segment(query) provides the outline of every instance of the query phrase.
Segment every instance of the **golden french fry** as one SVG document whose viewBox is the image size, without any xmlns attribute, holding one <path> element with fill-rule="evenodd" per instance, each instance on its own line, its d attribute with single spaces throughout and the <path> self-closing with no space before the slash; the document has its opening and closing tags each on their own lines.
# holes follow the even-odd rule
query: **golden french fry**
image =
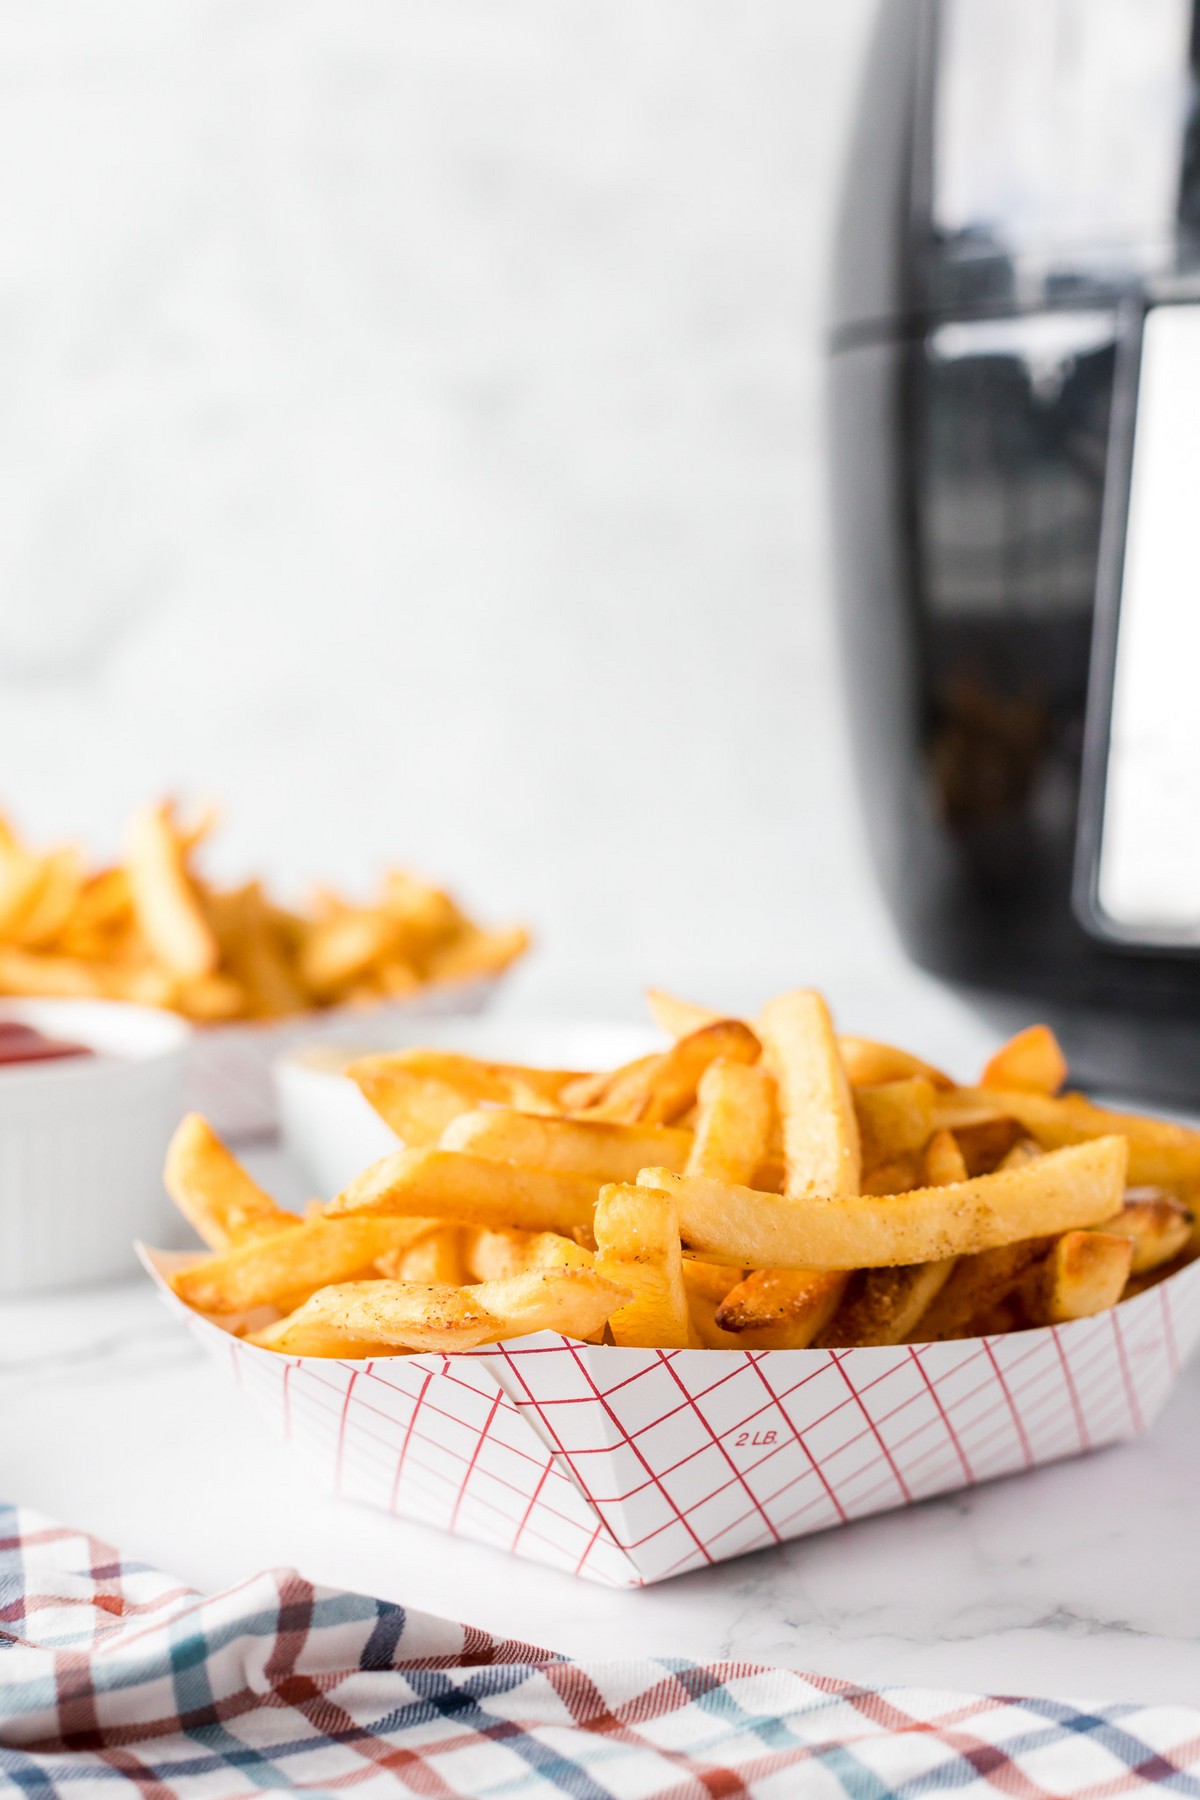
<svg viewBox="0 0 1200 1800">
<path fill-rule="evenodd" d="M 984 1117 L 1011 1120 L 1045 1149 L 1056 1149 L 1114 1135 L 1126 1137 L 1129 1147 L 1129 1180 L 1132 1185 L 1188 1190 L 1200 1184 L 1200 1131 L 1165 1121 L 1099 1108 L 1077 1094 L 1055 1097 L 1029 1092 L 980 1088 L 962 1089 L 939 1097 L 935 1110 L 938 1122 L 960 1132 L 959 1120 L 975 1112 L 975 1122 L 984 1123 Z"/>
<path fill-rule="evenodd" d="M 815 1341 L 820 1347 L 850 1347 L 905 1343 L 947 1283 L 956 1265 L 954 1257 L 937 1261 L 883 1269 L 864 1270 L 849 1277 L 845 1294 L 835 1315 Z"/>
<path fill-rule="evenodd" d="M 462 1233 L 465 1239 L 464 1252 L 469 1277 L 473 1282 L 508 1278 L 531 1270 L 561 1267 L 590 1268 L 594 1266 L 594 1254 L 571 1239 L 552 1232 L 494 1231 L 479 1229 Z"/>
<path fill-rule="evenodd" d="M 841 1034 L 838 1041 L 844 1067 L 852 1086 L 874 1085 L 912 1077 L 927 1078 L 936 1089 L 949 1089 L 955 1085 L 950 1077 L 917 1056 L 893 1046 L 853 1035 Z M 669 1037 L 680 1038 L 718 1020 L 724 1015 L 650 987 L 644 996 L 655 1024 Z"/>
<path fill-rule="evenodd" d="M 566 1085 L 581 1078 L 573 1072 L 490 1062 L 450 1052 L 424 1049 L 412 1049 L 358 1058 L 345 1071 L 378 1113 L 408 1146 L 436 1143 L 451 1120 L 488 1102 L 510 1105 L 536 1096 L 552 1104 Z"/>
<path fill-rule="evenodd" d="M 429 956 L 425 972 L 428 981 L 444 984 L 463 983 L 501 973 L 524 954 L 530 943 L 529 933 L 523 928 L 514 926 L 495 930 L 468 927 L 456 941 L 439 947 Z"/>
<path fill-rule="evenodd" d="M 1012 1089 L 1048 1095 L 1057 1094 L 1066 1081 L 1068 1070 L 1066 1059 L 1053 1032 L 1043 1023 L 1023 1030 L 1007 1041 L 989 1060 L 981 1076 L 979 1085 L 984 1088 Z"/>
<path fill-rule="evenodd" d="M 441 1139 L 441 1148 L 588 1177 L 597 1183 L 635 1181 L 639 1171 L 650 1164 L 661 1165 L 680 1173 L 686 1165 L 693 1140 L 690 1132 L 666 1126 L 628 1125 L 610 1121 L 534 1116 L 500 1107 L 461 1114 L 446 1127 Z"/>
<path fill-rule="evenodd" d="M 438 1226 L 420 1237 L 408 1248 L 387 1251 L 375 1261 L 380 1274 L 393 1279 L 424 1284 L 461 1285 L 468 1279 L 461 1228 L 452 1226 Z"/>
<path fill-rule="evenodd" d="M 680 1039 L 719 1021 L 721 1014 L 677 998 L 659 989 L 649 988 L 645 993 L 648 1009 L 655 1024 L 668 1036 L 674 1039 Z"/>
<path fill-rule="evenodd" d="M 775 1269 L 757 1270 L 730 1291 L 715 1312 L 716 1326 L 736 1337 L 740 1348 L 797 1349 L 806 1348 L 822 1333 L 838 1309 L 849 1278 L 842 1272 Z"/>
<path fill-rule="evenodd" d="M 773 999 L 763 1010 L 759 1024 L 765 1059 L 776 1081 L 782 1122 L 787 1198 L 818 1195 L 831 1199 L 858 1193 L 861 1170 L 859 1137 L 854 1105 L 827 1007 L 817 993 L 800 990 Z"/>
<path fill-rule="evenodd" d="M 861 1193 L 876 1196 L 908 1191 L 921 1185 L 923 1159 L 919 1152 L 909 1152 L 876 1166 L 863 1176 L 860 1185 Z"/>
<path fill-rule="evenodd" d="M 252 1343 L 291 1355 L 376 1354 L 390 1350 L 453 1352 L 546 1330 L 583 1340 L 594 1335 L 626 1296 L 622 1290 L 589 1269 L 565 1268 L 532 1271 L 504 1280 L 463 1287 L 368 1281 L 322 1288 L 291 1315 L 251 1337 Z M 338 1344 L 354 1345 L 350 1352 Z"/>
<path fill-rule="evenodd" d="M 841 1304 L 816 1342 L 825 1348 L 903 1343 L 945 1286 L 955 1266 L 955 1258 L 949 1257 L 935 1261 L 864 1270 L 851 1275 Z M 924 1148 L 924 1177 L 929 1187 L 948 1186 L 968 1180 L 965 1164 L 952 1133 L 936 1132 Z"/>
<path fill-rule="evenodd" d="M 42 859 L 31 851 L 15 846 L 7 851 L 0 866 L 0 935 L 11 941 L 21 942 L 19 935 L 23 920 L 36 904 L 43 885 L 44 873 Z"/>
<path fill-rule="evenodd" d="M 935 1089 L 925 1076 L 912 1076 L 880 1084 L 862 1085 L 853 1089 L 853 1101 L 858 1121 L 864 1167 L 872 1168 L 885 1162 L 923 1149 L 932 1134 Z"/>
<path fill-rule="evenodd" d="M 683 1278 L 692 1330 L 705 1348 L 745 1349 L 736 1334 L 724 1331 L 716 1322 L 716 1313 L 725 1297 L 746 1275 L 745 1268 L 703 1263 L 692 1259 L 683 1259 Z"/>
<path fill-rule="evenodd" d="M 393 949 L 396 933 L 394 921 L 386 911 L 377 907 L 344 911 L 315 923 L 308 933 L 299 957 L 299 972 L 306 987 L 319 997 L 331 997 L 370 969 L 373 964 L 385 960 Z"/>
<path fill-rule="evenodd" d="M 397 1249 L 429 1229 L 428 1220 L 373 1218 L 335 1219 L 316 1217 L 226 1250 L 173 1273 L 168 1279 L 178 1297 L 198 1310 L 210 1313 L 237 1313 L 284 1300 L 368 1270 L 387 1251 Z"/>
<path fill-rule="evenodd" d="M 219 962 L 219 949 L 187 871 L 185 853 L 167 803 L 141 811 L 132 822 L 128 833 L 126 864 L 133 906 L 141 931 L 157 959 L 171 972 L 185 979 L 213 974 Z"/>
<path fill-rule="evenodd" d="M 1001 1117 L 955 1128 L 954 1135 L 957 1145 L 971 1177 L 993 1172 L 1000 1167 L 1022 1139 L 1022 1129 L 1014 1119 Z"/>
<path fill-rule="evenodd" d="M 950 1077 L 918 1057 L 893 1046 L 856 1036 L 843 1034 L 839 1038 L 839 1048 L 848 1079 L 853 1086 L 872 1086 L 907 1078 L 920 1077 L 928 1080 L 936 1090 L 950 1089 L 955 1085 Z"/>
<path fill-rule="evenodd" d="M 683 1038 L 666 1051 L 618 1070 L 601 1098 L 586 1108 L 589 1117 L 630 1123 L 669 1124 L 683 1115 L 695 1102 L 699 1081 L 710 1064 L 719 1058 L 750 1064 L 758 1060 L 761 1048 L 758 1038 L 739 1020 L 719 1020 Z M 561 1095 L 565 1107 L 572 1108 L 572 1086 Z"/>
<path fill-rule="evenodd" d="M 0 943 L 0 993 L 13 996 L 36 995 L 64 998 L 106 998 L 111 994 L 104 966 L 67 957 L 26 950 Z"/>
<path fill-rule="evenodd" d="M 1138 1196 L 1132 1194 L 1127 1196 L 1121 1211 L 1098 1227 L 1102 1232 L 1127 1238 L 1133 1246 L 1130 1273 L 1136 1277 L 1168 1263 L 1183 1252 L 1191 1238 L 1196 1223 L 1192 1212 L 1171 1197 L 1163 1195 Z"/>
<path fill-rule="evenodd" d="M 965 1181 L 969 1178 L 969 1172 L 957 1141 L 953 1133 L 943 1129 L 933 1133 L 924 1150 L 923 1184 L 931 1187 L 949 1185 Z"/>
<path fill-rule="evenodd" d="M 745 1064 L 718 1057 L 705 1071 L 698 1084 L 698 1106 L 695 1134 L 686 1164 L 686 1173 L 736 1183 L 752 1181 L 768 1153 L 775 1103 L 774 1083 L 761 1064 Z M 646 1156 L 640 1166 L 672 1166 L 669 1159 Z"/>
<path fill-rule="evenodd" d="M 1060 1237 L 1028 1283 L 1023 1295 L 1030 1324 L 1056 1324 L 1093 1315 L 1118 1304 L 1130 1273 L 1134 1247 L 1129 1237 L 1097 1231 L 1072 1231 Z"/>
<path fill-rule="evenodd" d="M 996 1247 L 1032 1236 L 1095 1225 L 1118 1210 L 1125 1183 L 1127 1148 L 1123 1138 L 1102 1138 L 1043 1156 L 1025 1167 L 976 1178 L 950 1187 L 918 1189 L 886 1197 L 850 1196 L 833 1205 L 821 1197 L 785 1198 L 707 1180 L 673 1176 L 668 1170 L 644 1170 L 638 1183 L 663 1189 L 677 1196 L 684 1248 L 704 1260 L 729 1263 L 739 1260 L 752 1267 L 841 1270 L 933 1261 Z"/>
<path fill-rule="evenodd" d="M 568 1236 L 577 1230 L 590 1233 L 598 1188 L 596 1180 L 556 1171 L 537 1170 L 454 1151 L 425 1148 L 403 1150 L 374 1164 L 329 1203 L 329 1217 L 439 1217 L 448 1222 L 490 1228 L 554 1231 Z"/>
<path fill-rule="evenodd" d="M 307 991 L 292 967 L 276 922 L 259 884 L 254 881 L 239 889 L 220 894 L 208 893 L 204 907 L 219 944 L 225 968 L 241 990 L 246 1011 L 253 1017 L 276 1018 L 302 1011 L 310 1004 Z"/>
<path fill-rule="evenodd" d="M 596 1206 L 594 1229 L 597 1246 L 595 1270 L 631 1297 L 609 1315 L 608 1323 L 616 1344 L 630 1347 L 685 1348 L 692 1340 L 683 1274 L 676 1206 L 673 1196 L 649 1188 L 620 1183 L 603 1186 Z"/>
<path fill-rule="evenodd" d="M 271 1235 L 299 1224 L 297 1216 L 283 1209 L 255 1182 L 201 1115 L 193 1113 L 186 1115 L 173 1134 L 167 1153 L 163 1180 L 172 1199 L 203 1241 L 212 1249 L 220 1251 L 265 1235 Z"/>
<path fill-rule="evenodd" d="M 15 917 L 9 915 L 3 933 L 11 942 L 32 949 L 53 947 L 69 921 L 83 885 L 83 863 L 79 849 L 69 846 L 32 859 L 33 878 L 25 892 L 24 903 Z"/>
<path fill-rule="evenodd" d="M 612 1071 L 580 1074 L 564 1086 L 559 1096 L 561 1107 L 568 1113 L 585 1113 L 616 1096 L 629 1112 L 644 1102 L 650 1075 L 658 1066 L 661 1052 L 639 1058 Z"/>
<path fill-rule="evenodd" d="M 221 1023 L 243 1017 L 247 1010 L 246 994 L 240 983 L 226 975 L 218 973 L 172 983 L 166 996 L 147 1003 L 173 1006 L 186 1016 L 200 1023 Z M 151 980 L 159 976 L 159 971 L 144 971 Z"/>
<path fill-rule="evenodd" d="M 981 1320 L 1006 1301 L 1029 1271 L 1043 1260 L 1052 1240 L 1042 1236 L 997 1246 L 960 1259 L 928 1309 L 909 1330 L 908 1341 L 931 1342 L 977 1334 Z"/>
</svg>

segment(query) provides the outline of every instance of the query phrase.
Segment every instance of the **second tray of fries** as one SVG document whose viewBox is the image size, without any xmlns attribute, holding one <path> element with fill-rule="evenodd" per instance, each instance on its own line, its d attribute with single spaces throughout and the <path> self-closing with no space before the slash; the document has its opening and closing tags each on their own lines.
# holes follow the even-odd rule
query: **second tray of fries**
<svg viewBox="0 0 1200 1800">
<path fill-rule="evenodd" d="M 403 1393 L 405 1365 L 441 1380 L 465 1356 L 511 1404 L 560 1475 L 571 1481 L 639 1581 L 671 1571 L 627 1536 L 644 1518 L 613 1524 L 602 1495 L 544 1423 L 546 1360 L 522 1380 L 535 1423 L 514 1394 L 514 1358 L 524 1345 L 583 1359 L 601 1414 L 608 1358 L 634 1359 L 621 1384 L 669 1368 L 682 1399 L 644 1424 L 667 1459 L 688 1435 L 680 1415 L 736 1371 L 757 1372 L 813 1476 L 823 1469 L 809 1439 L 819 1422 L 779 1400 L 825 1369 L 855 1397 L 881 1478 L 870 1510 L 1138 1431 L 1162 1402 L 1192 1326 L 1193 1193 L 1200 1178 L 1200 1134 L 1058 1094 L 1066 1073 L 1054 1038 L 1038 1027 L 1007 1044 L 971 1088 L 899 1049 L 836 1034 L 821 996 L 799 990 L 771 1002 L 752 1025 L 654 996 L 655 1015 L 674 1042 L 612 1072 L 527 1068 L 421 1048 L 363 1058 L 347 1072 L 404 1144 L 303 1219 L 279 1211 L 197 1118 L 180 1128 L 167 1174 L 171 1190 L 213 1252 L 163 1277 L 207 1337 L 235 1338 L 273 1393 L 272 1366 L 327 1386 L 348 1368 Z M 938 1465 L 937 1484 L 895 1477 L 897 1454 L 864 1398 L 867 1362 L 884 1382 L 906 1369 L 961 1449 L 969 1425 L 938 1381 L 957 1377 L 965 1357 L 985 1373 L 972 1415 L 998 1410 L 993 1435 L 1006 1454 Z M 1002 1370 L 1015 1357 L 1035 1357 L 1043 1404 L 1078 1421 L 1071 1440 L 1024 1415 Z M 740 1452 L 759 1447 L 752 1409 L 709 1437 L 735 1486 L 748 1480 Z M 768 1531 L 787 1536 L 831 1522 L 803 1509 Z M 390 1504 L 431 1518 L 392 1468 Z M 594 1449 L 612 1459 L 620 1438 L 610 1404 Z M 693 1549 L 701 1560 L 748 1547 L 736 1534 L 713 1546 L 702 1535 Z M 1169 1301 L 1145 1290 L 1177 1273 L 1190 1310 Z M 782 1383 L 773 1366 L 793 1356 L 812 1371 Z M 645 1485 L 661 1486 L 658 1460 L 642 1442 Z M 1116 1324 L 1116 1308 L 1128 1310 L 1135 1350 Z M 1088 1344 L 1088 1367 L 1073 1362 L 1073 1346 Z"/>
</svg>

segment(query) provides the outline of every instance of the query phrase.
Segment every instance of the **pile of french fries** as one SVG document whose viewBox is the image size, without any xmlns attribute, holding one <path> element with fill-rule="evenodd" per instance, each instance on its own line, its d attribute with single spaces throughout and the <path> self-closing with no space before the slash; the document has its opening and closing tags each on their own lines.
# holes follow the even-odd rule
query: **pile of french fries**
<svg viewBox="0 0 1200 1800">
<path fill-rule="evenodd" d="M 486 931 L 473 924 L 447 894 L 403 871 L 388 871 L 375 901 L 356 907 L 328 888 L 318 892 L 304 915 L 272 901 L 257 881 L 224 890 L 206 881 L 195 868 L 195 851 L 216 822 L 211 812 L 189 828 L 181 824 L 170 801 L 144 809 L 130 821 L 122 863 L 91 871 L 76 844 L 37 851 L 0 818 L 0 994 L 124 1000 L 175 1010 L 198 1022 L 276 1019 L 334 1005 L 368 1004 L 406 997 L 427 984 L 463 981 L 499 973 L 521 954 L 529 941 L 523 929 Z"/>
<path fill-rule="evenodd" d="M 167 1160 L 167 1187 L 212 1252 L 170 1276 L 176 1295 L 259 1345 L 290 1356 L 373 1357 L 417 1351 L 459 1351 L 545 1329 L 585 1340 L 654 1348 L 789 1349 L 926 1342 L 1061 1323 L 1100 1312 L 1182 1265 L 1197 1249 L 1191 1199 L 1200 1184 L 1200 1131 L 1098 1108 L 1078 1094 L 1060 1095 L 1067 1067 L 1051 1031 L 1038 1025 L 1010 1040 L 966 1088 L 905 1050 L 836 1033 L 819 993 L 795 990 L 770 1002 L 752 1026 L 653 992 L 649 1000 L 670 1047 L 607 1073 L 496 1064 L 438 1050 L 412 1049 L 360 1059 L 346 1071 L 404 1144 L 303 1219 L 275 1206 L 195 1114 L 180 1125 Z"/>
</svg>

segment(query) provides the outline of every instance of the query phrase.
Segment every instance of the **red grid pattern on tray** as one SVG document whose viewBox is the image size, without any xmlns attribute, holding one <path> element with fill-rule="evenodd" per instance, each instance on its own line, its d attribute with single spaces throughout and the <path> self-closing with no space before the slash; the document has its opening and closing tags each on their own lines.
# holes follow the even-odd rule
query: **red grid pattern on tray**
<svg viewBox="0 0 1200 1800">
<path fill-rule="evenodd" d="M 1200 1264 L 1112 1312 L 1061 1327 L 980 1340 L 835 1352 L 642 1351 L 580 1344 L 547 1333 L 457 1356 L 396 1357 L 365 1363 L 283 1358 L 242 1345 L 194 1315 L 185 1315 L 207 1348 L 231 1360 L 249 1396 L 316 1465 L 326 1483 L 344 1495 L 613 1584 L 645 1582 L 1133 1435 L 1154 1418 L 1186 1353 L 1200 1335 Z"/>
</svg>

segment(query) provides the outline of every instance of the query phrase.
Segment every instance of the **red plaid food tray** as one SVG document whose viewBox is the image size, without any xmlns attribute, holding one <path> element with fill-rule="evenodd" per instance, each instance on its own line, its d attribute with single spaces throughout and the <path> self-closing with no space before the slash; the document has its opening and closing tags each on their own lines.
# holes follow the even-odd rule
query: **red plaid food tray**
<svg viewBox="0 0 1200 1800">
<path fill-rule="evenodd" d="M 144 1258 L 165 1299 L 278 1433 L 306 1458 L 332 1492 L 613 1586 L 643 1585 L 796 1537 L 1139 1435 L 1153 1422 L 1200 1333 L 1200 1262 L 1096 1318 L 1002 1336 L 883 1348 L 784 1351 L 648 1350 L 588 1345 L 548 1332 L 457 1355 L 423 1354 L 362 1361 L 286 1357 L 247 1344 L 178 1301 L 158 1273 L 173 1260 L 149 1252 Z"/>
</svg>

